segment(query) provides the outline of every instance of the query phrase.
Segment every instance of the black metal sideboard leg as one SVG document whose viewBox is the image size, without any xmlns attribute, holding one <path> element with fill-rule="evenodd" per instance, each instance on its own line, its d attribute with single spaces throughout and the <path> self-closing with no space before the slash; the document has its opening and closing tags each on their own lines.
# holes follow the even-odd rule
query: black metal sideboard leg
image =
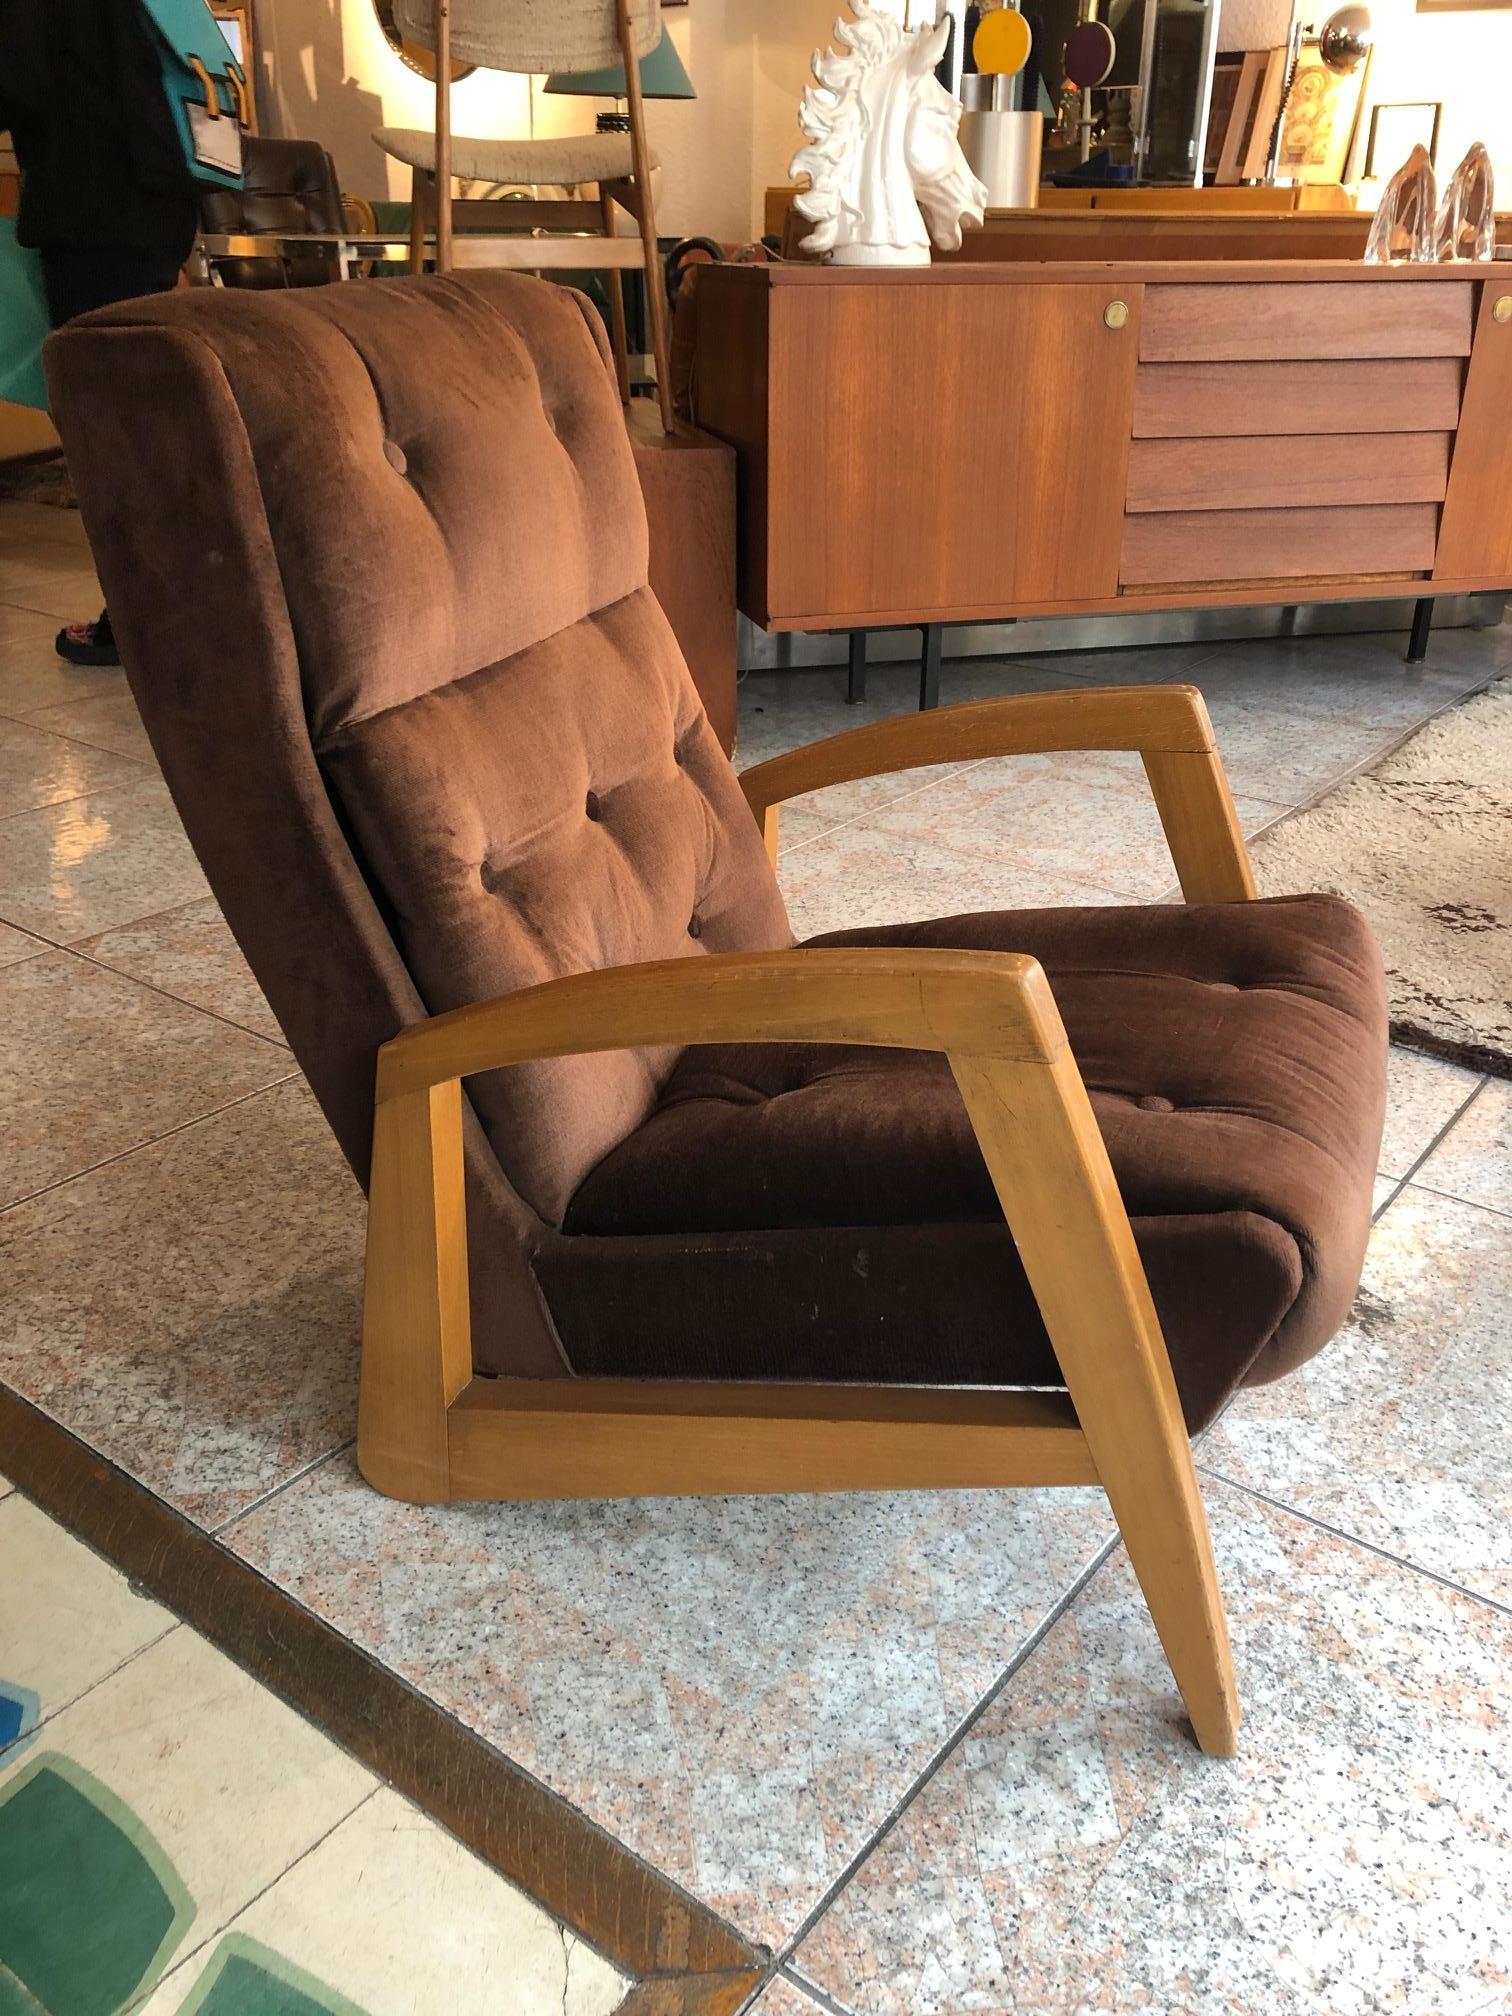
<svg viewBox="0 0 1512 2016">
<path fill-rule="evenodd" d="M 939 624 L 921 625 L 922 651 L 919 706 L 921 711 L 935 708 L 939 705 L 943 626 Z"/>
<path fill-rule="evenodd" d="M 849 704 L 859 704 L 866 699 L 867 667 L 867 633 L 863 628 L 849 632 L 847 690 L 846 695 Z"/>
<path fill-rule="evenodd" d="M 1408 664 L 1424 661 L 1427 653 L 1433 610 L 1433 598 L 1424 597 L 1418 599 L 1415 605 L 1406 657 Z"/>
</svg>

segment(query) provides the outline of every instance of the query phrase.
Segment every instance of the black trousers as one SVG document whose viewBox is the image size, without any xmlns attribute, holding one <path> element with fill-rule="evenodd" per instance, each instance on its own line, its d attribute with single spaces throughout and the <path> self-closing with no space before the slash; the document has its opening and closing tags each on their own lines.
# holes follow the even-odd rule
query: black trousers
<svg viewBox="0 0 1512 2016">
<path fill-rule="evenodd" d="M 40 255 L 50 317 L 55 328 L 89 311 L 143 295 L 171 290 L 176 285 L 183 258 L 176 252 L 129 248 L 43 247 Z"/>
</svg>

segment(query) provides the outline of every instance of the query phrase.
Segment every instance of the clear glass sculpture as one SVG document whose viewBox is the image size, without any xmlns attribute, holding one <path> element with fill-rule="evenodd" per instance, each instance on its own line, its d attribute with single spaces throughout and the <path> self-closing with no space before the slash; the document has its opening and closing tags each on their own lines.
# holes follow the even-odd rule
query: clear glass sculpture
<svg viewBox="0 0 1512 2016">
<path fill-rule="evenodd" d="M 1364 255 L 1365 263 L 1392 264 L 1433 260 L 1435 248 L 1436 187 L 1433 168 L 1427 152 L 1419 143 L 1388 182 L 1372 224 Z"/>
<path fill-rule="evenodd" d="M 1473 143 L 1452 175 L 1437 214 L 1435 233 L 1435 254 L 1439 261 L 1491 260 L 1494 256 L 1496 235 L 1493 166 L 1483 143 Z"/>
</svg>

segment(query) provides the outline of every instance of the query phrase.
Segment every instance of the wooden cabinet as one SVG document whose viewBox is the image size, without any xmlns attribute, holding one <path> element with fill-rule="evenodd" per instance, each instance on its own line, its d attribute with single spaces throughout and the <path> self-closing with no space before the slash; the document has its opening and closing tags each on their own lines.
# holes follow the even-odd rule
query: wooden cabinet
<svg viewBox="0 0 1512 2016">
<path fill-rule="evenodd" d="M 696 418 L 738 449 L 740 604 L 771 629 L 815 630 L 1245 602 L 1340 599 L 1512 587 L 1512 273 L 1468 267 L 1375 268 L 1349 263 L 949 264 L 924 269 L 702 268 L 697 279 Z"/>
<path fill-rule="evenodd" d="M 1139 334 L 1140 287 L 1053 280 L 1028 287 L 812 286 L 773 289 L 751 321 L 767 323 L 764 383 L 745 328 L 729 327 L 736 292 L 712 307 L 699 276 L 698 417 L 742 451 L 743 606 L 759 620 L 798 628 L 881 626 L 1021 602 L 1094 600 L 1116 594 Z"/>
<path fill-rule="evenodd" d="M 1512 271 L 1494 268 L 1483 284 L 1474 346 L 1466 376 L 1460 422 L 1454 446 L 1435 565 L 1435 579 L 1451 580 L 1488 575 L 1512 579 Z"/>
</svg>

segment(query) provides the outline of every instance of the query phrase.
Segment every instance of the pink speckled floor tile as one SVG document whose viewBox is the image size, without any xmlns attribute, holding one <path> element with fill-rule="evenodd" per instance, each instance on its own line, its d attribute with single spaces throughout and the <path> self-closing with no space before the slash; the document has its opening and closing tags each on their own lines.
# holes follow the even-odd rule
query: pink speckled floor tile
<svg viewBox="0 0 1512 2016">
<path fill-rule="evenodd" d="M 1194 1749 L 1152 1627 L 1122 1553 L 1096 1576 L 794 1955 L 797 1967 L 863 2016 L 1123 2016 L 1479 2016 L 1512 2008 L 1512 1725 L 1507 1687 L 1512 1619 L 1226 1486 L 1208 1492 L 1246 1715 L 1237 1760 L 1207 1760 Z"/>
<path fill-rule="evenodd" d="M 377 1497 L 343 1456 L 227 1528 L 228 1545 L 756 1938 L 773 1943 L 791 1932 L 1112 1528 L 1100 1492 L 909 1494 L 415 1508 Z"/>
</svg>

